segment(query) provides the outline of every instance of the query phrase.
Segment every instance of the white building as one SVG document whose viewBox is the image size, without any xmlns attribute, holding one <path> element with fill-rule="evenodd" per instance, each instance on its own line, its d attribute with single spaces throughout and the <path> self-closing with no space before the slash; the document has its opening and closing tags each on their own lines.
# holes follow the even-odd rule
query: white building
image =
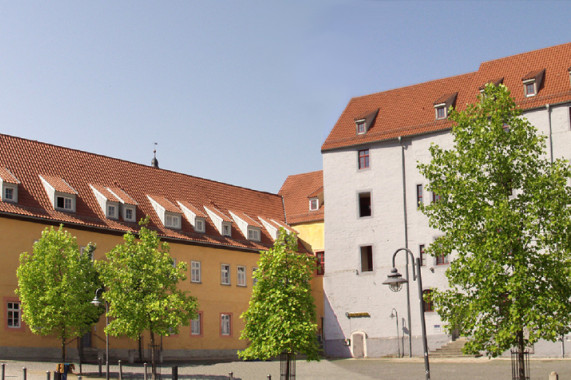
<svg viewBox="0 0 571 380">
<path fill-rule="evenodd" d="M 467 103 L 474 103 L 481 88 L 488 83 L 502 83 L 507 86 L 528 120 L 547 136 L 548 156 L 571 158 L 571 43 L 482 63 L 477 71 L 470 73 L 351 99 L 322 146 L 323 161 L 325 210 L 325 250 L 327 254 L 327 270 L 324 277 L 325 314 L 324 331 L 326 354 L 334 356 L 376 357 L 397 354 L 397 331 L 395 318 L 390 318 L 393 308 L 399 313 L 399 327 L 408 326 L 406 292 L 394 293 L 382 283 L 390 272 L 392 255 L 398 248 L 407 247 L 418 257 L 423 246 L 428 246 L 439 233 L 428 227 L 427 219 L 417 208 L 418 202 L 431 202 L 433 195 L 425 191 L 426 181 L 417 171 L 417 163 L 431 160 L 428 148 L 432 142 L 444 147 L 452 147 L 451 122 L 447 120 L 446 110 L 450 105 L 462 111 Z M 422 269 L 423 289 L 446 287 L 447 282 L 444 273 L 447 267 L 447 258 L 425 257 Z M 415 356 L 422 353 L 419 300 L 416 281 L 410 283 L 412 349 Z M 429 349 L 433 350 L 451 340 L 445 333 L 439 316 L 434 312 L 426 312 L 426 321 Z M 542 345 L 545 355 L 559 355 L 561 343 Z M 397 266 L 403 274 L 406 254 L 402 251 L 397 257 Z M 403 347 L 408 356 L 409 346 L 407 338 Z"/>
</svg>

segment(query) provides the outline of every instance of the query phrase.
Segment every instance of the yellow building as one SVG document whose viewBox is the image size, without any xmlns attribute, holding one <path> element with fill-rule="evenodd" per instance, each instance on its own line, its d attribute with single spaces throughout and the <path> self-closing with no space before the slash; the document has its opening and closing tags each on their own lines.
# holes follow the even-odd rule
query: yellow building
<svg viewBox="0 0 571 380">
<path fill-rule="evenodd" d="M 325 270 L 324 231 L 324 208 L 323 185 L 323 174 L 321 170 L 312 172 L 288 176 L 278 194 L 283 197 L 287 223 L 295 230 L 300 241 L 308 252 L 316 256 L 318 265 L 315 277 L 312 282 L 312 291 L 316 304 L 316 312 L 318 320 L 319 336 L 323 340 L 323 324 L 324 308 L 323 285 L 323 277 Z"/>
<path fill-rule="evenodd" d="M 238 339 L 244 323 L 239 317 L 247 308 L 253 284 L 252 273 L 256 268 L 259 252 L 271 247 L 280 227 L 287 227 L 282 196 L 216 182 L 158 168 L 156 160 L 149 166 L 5 135 L 0 135 L 0 185 L 2 192 L 0 204 L 0 255 L 2 259 L 0 270 L 0 308 L 5 324 L 0 330 L 0 358 L 59 358 L 60 349 L 58 339 L 33 335 L 21 320 L 20 303 L 14 292 L 17 286 L 16 272 L 20 252 L 31 252 L 33 244 L 46 226 L 63 224 L 65 229 L 75 236 L 81 247 L 93 242 L 97 244 L 94 260 L 104 259 L 105 254 L 122 241 L 123 233 L 139 230 L 137 221 L 146 216 L 150 218 L 149 228 L 157 231 L 163 240 L 169 243 L 171 256 L 178 262 L 185 261 L 188 265 L 187 279 L 180 286 L 198 299 L 200 316 L 188 326 L 182 326 L 178 334 L 160 339 L 163 358 L 235 358 L 237 350 L 244 348 L 247 343 Z M 100 321 L 84 338 L 68 343 L 70 357 L 75 357 L 78 347 L 91 360 L 105 348 L 104 317 Z M 110 337 L 111 357 L 124 359 L 142 354 L 148 358 L 149 337 L 143 336 L 141 342 Z"/>
</svg>

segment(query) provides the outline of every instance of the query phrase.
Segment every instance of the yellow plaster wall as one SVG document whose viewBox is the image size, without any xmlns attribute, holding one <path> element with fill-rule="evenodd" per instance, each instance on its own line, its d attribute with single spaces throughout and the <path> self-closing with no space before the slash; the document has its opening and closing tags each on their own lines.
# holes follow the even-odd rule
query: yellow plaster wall
<svg viewBox="0 0 571 380">
<path fill-rule="evenodd" d="M 173 243 L 169 243 L 171 256 L 187 263 L 187 279 L 180 285 L 182 289 L 190 291 L 198 300 L 203 319 L 203 332 L 201 337 L 190 336 L 190 326 L 181 326 L 178 335 L 163 338 L 162 342 L 164 350 L 177 349 L 209 349 L 213 350 L 240 349 L 246 347 L 246 342 L 239 340 L 240 332 L 243 327 L 243 322 L 239 317 L 247 308 L 252 288 L 252 269 L 256 267 L 259 254 L 255 252 L 245 252 Z M 33 334 L 25 327 L 17 331 L 6 327 L 6 297 L 15 297 L 14 291 L 17 286 L 16 272 L 20 253 L 25 251 L 31 252 L 34 241 L 40 238 L 41 233 L 46 226 L 42 224 L 0 217 L 0 255 L 1 259 L 0 274 L 0 293 L 2 300 L 0 307 L 3 318 L 0 339 L 0 346 L 29 347 L 59 347 L 59 342 L 51 337 L 40 337 Z M 97 260 L 103 259 L 106 252 L 123 241 L 122 236 L 64 227 L 75 236 L 80 246 L 85 246 L 90 242 L 94 242 L 98 245 L 93 257 Z M 104 316 L 94 328 L 92 335 L 92 347 L 104 348 Z M 232 333 L 230 337 L 220 337 L 220 313 L 232 313 Z M 137 342 L 124 338 L 110 338 L 110 348 L 137 349 Z M 190 282 L 190 260 L 201 261 L 201 281 L 199 285 Z M 229 264 L 231 268 L 231 285 L 220 285 L 220 264 Z M 247 287 L 237 286 L 237 265 L 246 267 Z M 145 349 L 151 341 L 147 333 L 143 339 Z M 161 337 L 156 337 L 158 343 Z M 69 346 L 75 348 L 75 343 Z"/>
</svg>

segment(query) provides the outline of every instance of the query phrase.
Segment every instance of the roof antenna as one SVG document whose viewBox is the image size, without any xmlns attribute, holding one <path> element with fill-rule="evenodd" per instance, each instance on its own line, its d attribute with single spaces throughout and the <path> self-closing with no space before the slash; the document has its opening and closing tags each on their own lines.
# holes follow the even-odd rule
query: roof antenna
<svg viewBox="0 0 571 380">
<path fill-rule="evenodd" d="M 159 164 L 157 159 L 156 156 L 156 146 L 159 144 L 156 142 L 154 142 L 155 148 L 153 152 L 154 154 L 154 156 L 151 162 L 151 166 L 155 168 L 159 168 Z"/>
</svg>

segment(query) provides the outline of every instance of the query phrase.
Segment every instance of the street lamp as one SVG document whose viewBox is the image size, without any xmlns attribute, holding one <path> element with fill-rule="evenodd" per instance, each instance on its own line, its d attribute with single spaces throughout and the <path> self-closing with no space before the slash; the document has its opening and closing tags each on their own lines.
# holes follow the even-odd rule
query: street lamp
<svg viewBox="0 0 571 380">
<path fill-rule="evenodd" d="M 388 285 L 392 291 L 397 292 L 401 289 L 403 284 L 408 282 L 405 278 L 404 280 L 396 268 L 395 261 L 396 254 L 401 251 L 407 252 L 415 265 L 412 266 L 413 270 L 413 280 L 417 281 L 420 305 L 420 311 L 423 345 L 426 380 L 430 380 L 430 373 L 428 351 L 424 310 L 423 294 L 422 289 L 421 265 L 420 258 L 415 259 L 413 253 L 407 248 L 399 248 L 394 253 L 392 259 L 392 268 L 391 273 L 387 276 L 387 280 L 382 283 Z"/>
<path fill-rule="evenodd" d="M 105 327 L 106 349 L 106 380 L 109 380 L 109 337 L 107 331 L 107 327 L 109 323 L 108 315 L 109 309 L 109 304 L 106 300 L 105 303 Z M 98 293 L 101 294 L 104 290 L 104 288 L 100 288 L 96 290 L 94 299 L 90 302 L 94 305 L 98 307 L 101 305 L 101 301 L 99 299 L 97 295 Z"/>
<path fill-rule="evenodd" d="M 394 307 L 391 312 L 390 317 L 391 319 L 396 317 L 396 321 L 397 339 L 397 347 L 398 355 L 399 359 L 401 357 L 400 346 L 399 339 L 400 341 L 398 322 L 398 313 Z M 404 353 L 404 345 L 403 347 L 403 355 Z"/>
</svg>

